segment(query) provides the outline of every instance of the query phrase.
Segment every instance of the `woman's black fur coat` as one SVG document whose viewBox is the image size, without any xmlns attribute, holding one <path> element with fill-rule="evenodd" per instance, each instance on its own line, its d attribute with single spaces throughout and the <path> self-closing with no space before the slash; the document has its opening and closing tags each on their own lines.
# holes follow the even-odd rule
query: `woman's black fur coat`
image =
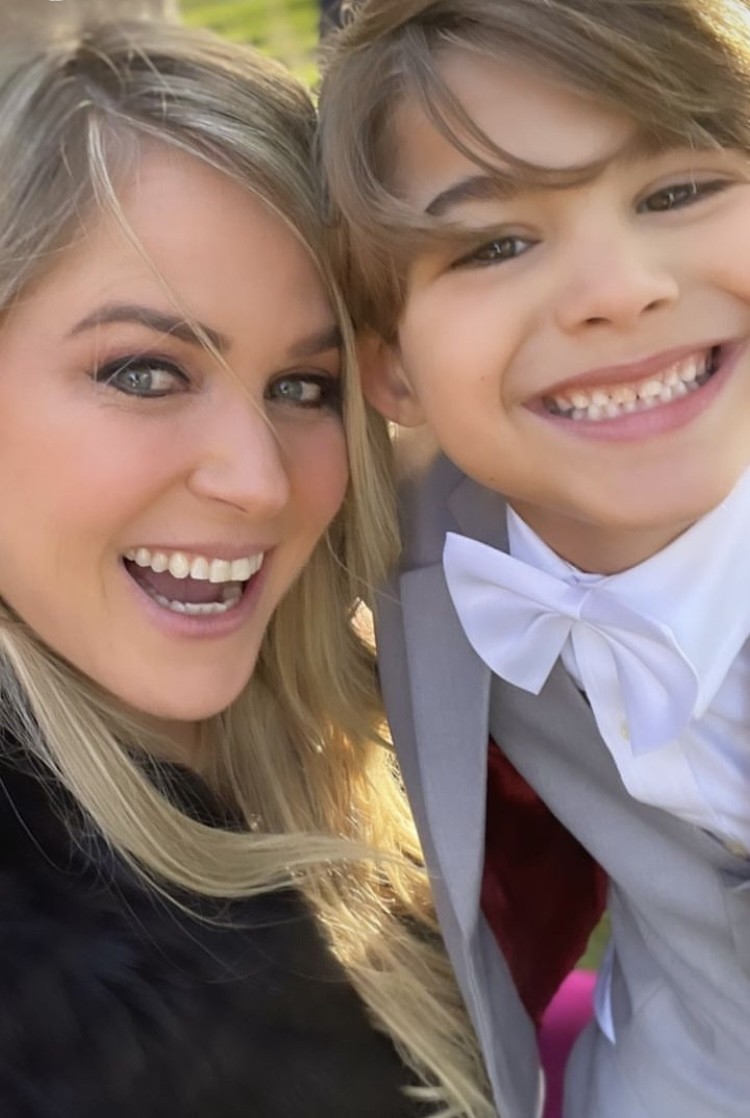
<svg viewBox="0 0 750 1118">
<path fill-rule="evenodd" d="M 362 1005 L 324 943 L 314 922 L 298 895 L 289 890 L 200 912 L 224 918 L 224 926 L 197 921 L 144 887 L 96 836 L 70 838 L 69 826 L 76 813 L 68 802 L 66 828 L 63 791 L 7 757 L 7 745 L 0 759 L 0 1118 L 414 1118 L 420 1111 L 399 1089 L 410 1080 L 388 1039 L 371 1028 Z M 216 822 L 216 810 L 197 781 L 179 770 L 176 778 L 193 811 Z"/>
</svg>

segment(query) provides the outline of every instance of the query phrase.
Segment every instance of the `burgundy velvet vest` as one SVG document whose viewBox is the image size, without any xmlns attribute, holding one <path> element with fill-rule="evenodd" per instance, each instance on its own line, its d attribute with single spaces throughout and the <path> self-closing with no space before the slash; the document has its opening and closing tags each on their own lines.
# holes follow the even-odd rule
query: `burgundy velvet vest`
<svg viewBox="0 0 750 1118">
<path fill-rule="evenodd" d="M 509 965 L 525 1008 L 537 1025 L 555 991 L 583 954 L 590 934 L 603 913 L 606 901 L 606 876 L 594 860 L 556 818 L 491 740 L 488 761 L 487 813 L 484 869 L 481 900 L 483 912 Z"/>
</svg>

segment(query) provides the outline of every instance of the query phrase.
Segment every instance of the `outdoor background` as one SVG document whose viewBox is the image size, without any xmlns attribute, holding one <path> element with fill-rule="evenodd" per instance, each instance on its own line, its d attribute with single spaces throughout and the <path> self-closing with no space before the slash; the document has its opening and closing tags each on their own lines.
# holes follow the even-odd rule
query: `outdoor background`
<svg viewBox="0 0 750 1118">
<path fill-rule="evenodd" d="M 314 60 L 318 38 L 319 10 L 315 0 L 181 0 L 180 8 L 186 21 L 208 27 L 232 39 L 253 43 L 289 65 L 303 78 L 310 82 L 315 81 L 316 71 Z"/>
</svg>

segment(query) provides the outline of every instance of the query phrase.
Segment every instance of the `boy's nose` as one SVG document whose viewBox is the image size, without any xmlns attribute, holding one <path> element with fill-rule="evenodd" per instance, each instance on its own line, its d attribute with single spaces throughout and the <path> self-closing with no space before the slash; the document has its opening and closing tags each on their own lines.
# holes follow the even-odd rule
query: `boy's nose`
<svg viewBox="0 0 750 1118">
<path fill-rule="evenodd" d="M 611 238 L 589 248 L 576 259 L 569 255 L 567 267 L 563 267 L 557 304 L 558 325 L 567 333 L 610 327 L 617 330 L 625 330 L 635 325 L 646 315 L 670 306 L 678 299 L 679 291 L 676 279 L 650 252 L 648 246 L 619 242 Z"/>
<path fill-rule="evenodd" d="M 282 450 L 275 430 L 262 411 L 244 401 L 224 410 L 207 420 L 200 433 L 200 450 L 189 478 L 189 487 L 194 494 L 202 498 L 220 502 L 252 515 L 270 517 L 279 513 L 290 499 L 290 482 Z"/>
</svg>

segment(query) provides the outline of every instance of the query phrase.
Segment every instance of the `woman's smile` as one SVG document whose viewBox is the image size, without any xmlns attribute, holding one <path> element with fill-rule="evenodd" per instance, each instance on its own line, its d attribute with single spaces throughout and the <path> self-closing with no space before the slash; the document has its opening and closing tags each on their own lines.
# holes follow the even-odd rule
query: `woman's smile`
<svg viewBox="0 0 750 1118">
<path fill-rule="evenodd" d="M 0 547 L 0 576 L 5 600 L 51 648 L 125 704 L 170 723 L 200 721 L 231 705 L 251 677 L 268 624 L 341 506 L 349 478 L 340 407 L 340 359 L 336 323 L 316 264 L 278 217 L 228 177 L 190 157 L 150 148 L 120 188 L 120 202 L 137 247 L 114 220 L 102 215 L 8 316 L 0 340 L 0 467 L 9 484 Z"/>
<path fill-rule="evenodd" d="M 189 549 L 166 549 L 141 546 L 127 551 L 123 558 L 126 572 L 140 588 L 162 607 L 173 612 L 202 617 L 224 613 L 236 608 L 248 588 L 262 568 L 266 551 L 247 548 L 239 558 L 227 558 L 227 551 L 217 558 L 218 548 L 211 551 L 213 557 L 194 553 Z"/>
</svg>

